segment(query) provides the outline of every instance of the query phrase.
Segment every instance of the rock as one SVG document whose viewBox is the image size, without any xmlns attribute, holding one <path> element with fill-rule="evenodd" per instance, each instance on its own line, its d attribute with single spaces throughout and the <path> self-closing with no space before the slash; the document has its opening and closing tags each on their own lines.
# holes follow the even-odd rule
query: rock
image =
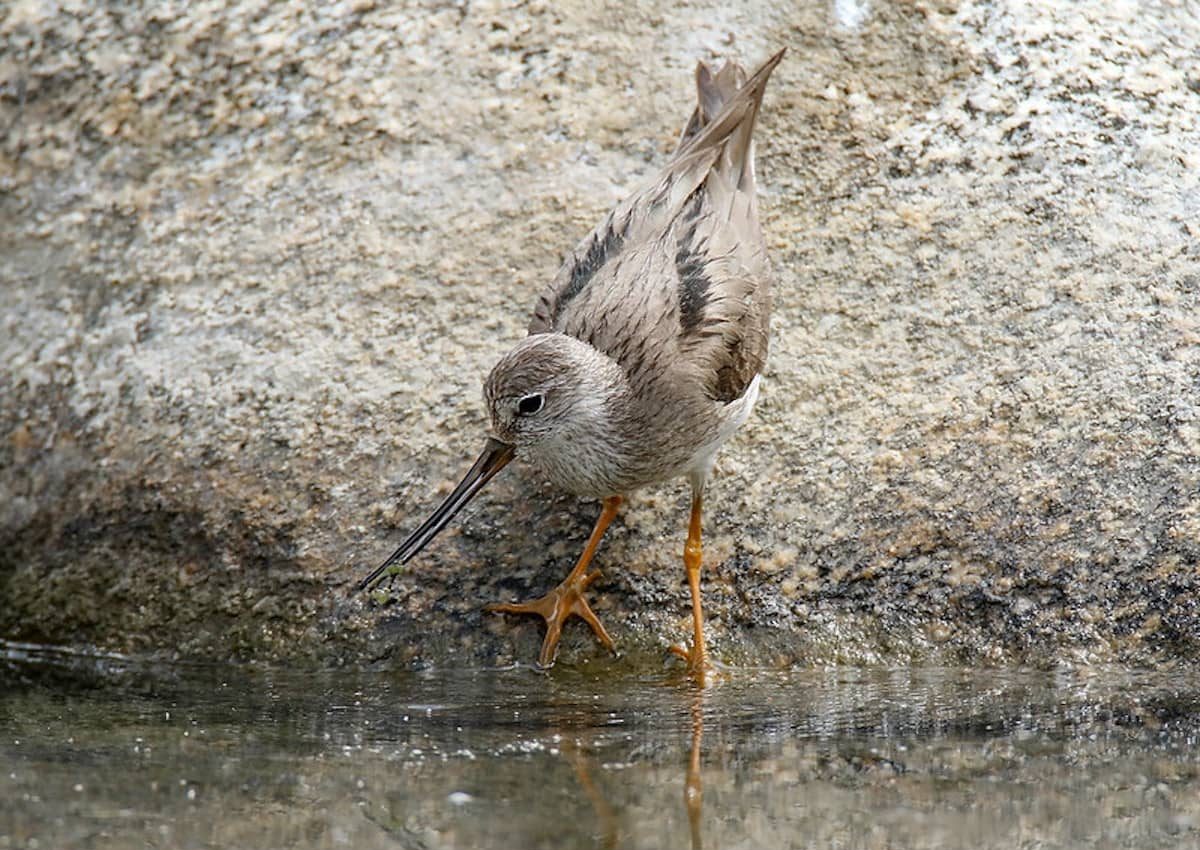
<svg viewBox="0 0 1200 850">
<path fill-rule="evenodd" d="M 539 625 L 480 614 L 484 602 L 541 594 L 569 570 L 598 508 L 552 492 L 528 468 L 508 471 L 418 560 L 374 595 L 351 591 L 457 480 L 481 445 L 486 423 L 478 389 L 493 361 L 521 335 L 539 285 L 608 208 L 656 170 L 689 112 L 694 61 L 732 54 L 752 64 L 783 44 L 791 49 L 768 92 L 758 148 L 764 225 L 779 275 L 772 358 L 756 416 L 725 452 L 707 500 L 705 598 L 716 655 L 740 663 L 1006 660 L 1049 664 L 1115 660 L 1146 663 L 1199 649 L 1200 477 L 1200 247 L 1200 83 L 1193 72 L 1198 24 L 1187 5 L 1089 7 L 1053 0 L 1031 9 L 999 2 L 817 5 L 806 9 L 647 6 L 618 19 L 584 4 L 391 9 L 370 3 L 103 7 L 18 3 L 0 21 L 0 582 L 0 637 L 197 657 L 472 664 L 534 659 Z M 600 551 L 596 606 L 621 646 L 654 662 L 684 633 L 688 601 L 680 557 L 688 497 L 682 483 L 636 495 Z M 567 630 L 561 662 L 603 661 L 583 625 Z"/>
</svg>

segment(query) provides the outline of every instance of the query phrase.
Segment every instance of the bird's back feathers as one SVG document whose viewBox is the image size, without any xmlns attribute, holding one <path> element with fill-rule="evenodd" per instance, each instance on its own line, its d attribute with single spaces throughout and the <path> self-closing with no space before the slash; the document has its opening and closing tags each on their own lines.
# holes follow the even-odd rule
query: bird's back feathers
<svg viewBox="0 0 1200 850">
<path fill-rule="evenodd" d="M 695 388 L 697 394 L 725 404 L 741 396 L 765 362 L 770 304 L 770 274 L 758 220 L 754 171 L 753 130 L 768 78 L 784 54 L 781 50 L 748 79 L 741 67 L 730 61 L 715 73 L 702 63 L 696 68 L 697 104 L 670 161 L 648 187 L 617 205 L 604 221 L 575 249 L 537 301 L 529 333 L 562 332 L 588 343 L 621 364 L 635 391 L 648 391 L 657 380 Z"/>
</svg>

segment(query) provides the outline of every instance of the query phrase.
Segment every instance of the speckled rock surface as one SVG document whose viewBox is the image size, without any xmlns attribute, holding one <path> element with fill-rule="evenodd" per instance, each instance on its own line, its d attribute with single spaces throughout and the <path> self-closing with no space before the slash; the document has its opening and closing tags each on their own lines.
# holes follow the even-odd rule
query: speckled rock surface
<svg viewBox="0 0 1200 850">
<path fill-rule="evenodd" d="M 568 570 L 598 508 L 551 492 L 530 469 L 507 470 L 438 542 L 372 598 L 350 589 L 445 494 L 480 448 L 485 422 L 478 389 L 492 362 L 521 335 L 539 285 L 599 216 L 657 169 L 688 112 L 694 61 L 732 53 L 749 63 L 790 47 L 768 94 L 759 143 L 764 225 L 779 274 L 772 357 L 755 419 L 727 449 L 708 497 L 706 601 L 717 656 L 752 663 L 902 660 L 1151 661 L 1200 649 L 1200 70 L 1200 13 L 1188 3 L 880 3 L 640 5 L 636 13 L 571 4 L 273 3 L 109 4 L 15 1 L 0 13 L 0 637 L 192 656 L 449 663 L 532 661 L 541 638 L 538 623 L 482 615 L 485 602 L 542 593 Z M 637 494 L 601 550 L 597 608 L 624 649 L 652 660 L 684 633 L 688 606 L 680 555 L 688 497 L 683 484 Z M 579 623 L 565 637 L 560 661 L 608 663 Z"/>
</svg>

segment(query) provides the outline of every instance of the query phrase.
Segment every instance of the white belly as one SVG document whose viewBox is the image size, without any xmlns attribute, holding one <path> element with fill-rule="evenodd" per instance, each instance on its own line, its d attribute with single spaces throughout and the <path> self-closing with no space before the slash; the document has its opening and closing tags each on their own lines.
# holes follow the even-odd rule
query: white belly
<svg viewBox="0 0 1200 850">
<path fill-rule="evenodd" d="M 693 455 L 688 465 L 687 473 L 694 489 L 699 490 L 703 487 L 711 471 L 718 451 L 723 444 L 728 441 L 742 424 L 749 418 L 759 394 L 761 375 L 756 375 L 742 396 L 725 406 L 723 420 L 714 439 L 700 447 Z"/>
</svg>

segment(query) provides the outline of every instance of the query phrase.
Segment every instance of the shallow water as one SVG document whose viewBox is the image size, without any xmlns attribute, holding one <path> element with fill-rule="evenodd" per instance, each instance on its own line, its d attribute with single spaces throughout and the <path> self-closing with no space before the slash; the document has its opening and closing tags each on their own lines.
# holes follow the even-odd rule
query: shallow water
<svg viewBox="0 0 1200 850">
<path fill-rule="evenodd" d="M 628 848 L 1185 847 L 1200 844 L 1200 688 L 1191 674 L 1101 670 L 1068 672 L 927 669 L 734 670 L 702 694 L 691 689 L 669 668 L 651 675 L 620 669 L 405 672 L 303 671 L 171 666 L 0 644 L 0 847 L 151 847 Z"/>
</svg>

